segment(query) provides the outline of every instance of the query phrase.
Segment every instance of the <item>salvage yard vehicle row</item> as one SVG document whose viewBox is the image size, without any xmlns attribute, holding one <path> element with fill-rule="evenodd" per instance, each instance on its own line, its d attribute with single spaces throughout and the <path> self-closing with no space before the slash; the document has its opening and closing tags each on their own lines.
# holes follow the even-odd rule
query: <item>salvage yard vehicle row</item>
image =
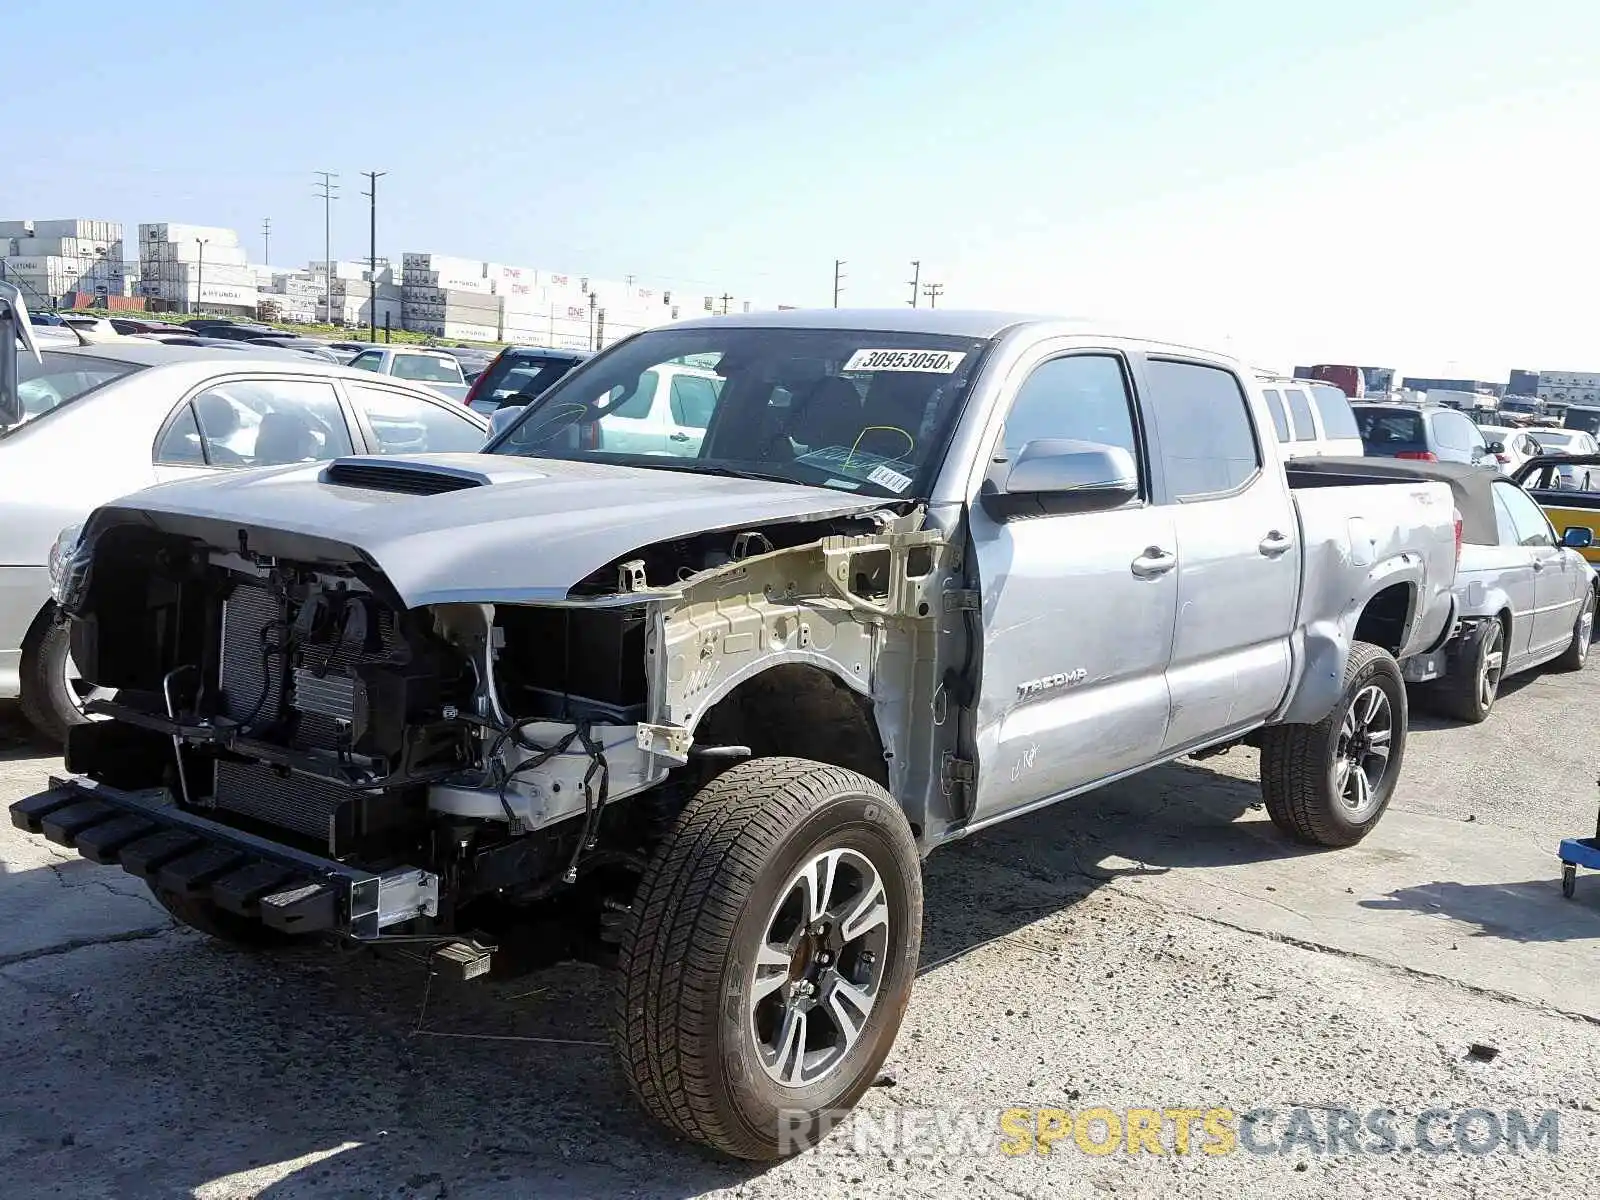
<svg viewBox="0 0 1600 1200">
<path fill-rule="evenodd" d="M 922 856 L 950 839 L 1186 754 L 1249 741 L 1262 747 L 1262 790 L 1272 819 L 1293 838 L 1330 847 L 1355 843 L 1382 817 L 1405 754 L 1406 697 L 1397 660 L 1436 650 L 1452 632 L 1458 529 L 1449 486 L 1418 475 L 1364 472 L 1359 461 L 1285 470 L 1259 385 L 1230 358 L 1063 322 L 987 314 L 823 311 L 719 317 L 636 334 L 592 358 L 535 400 L 479 454 L 368 457 L 164 485 L 100 508 L 60 558 L 54 584 L 85 677 L 119 693 L 106 721 L 74 729 L 67 752 L 73 780 L 12 806 L 16 823 L 142 876 L 179 919 L 241 942 L 326 931 L 366 941 L 426 937 L 467 975 L 483 968 L 496 938 L 557 898 L 616 952 L 616 1041 L 624 1071 L 645 1107 L 682 1133 L 735 1156 L 766 1159 L 808 1141 L 778 1116 L 800 1112 L 813 1135 L 868 1087 L 893 1043 L 918 961 Z M 678 366 L 716 378 L 694 454 L 622 438 L 615 412 L 649 374 Z"/>
</svg>

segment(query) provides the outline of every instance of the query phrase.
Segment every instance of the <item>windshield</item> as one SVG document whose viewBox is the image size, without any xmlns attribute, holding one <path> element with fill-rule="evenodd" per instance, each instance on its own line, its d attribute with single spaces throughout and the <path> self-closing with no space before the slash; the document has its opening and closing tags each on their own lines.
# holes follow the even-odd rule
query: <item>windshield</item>
<svg viewBox="0 0 1600 1200">
<path fill-rule="evenodd" d="M 1600 433 L 1600 409 L 1579 407 L 1570 407 L 1564 415 L 1563 425 L 1568 429 L 1576 429 L 1591 433 Z"/>
<path fill-rule="evenodd" d="M 760 477 L 892 497 L 925 494 L 985 345 L 983 339 L 867 330 L 708 328 L 646 331 L 576 370 L 535 401 L 487 450 L 491 452 Z"/>
<path fill-rule="evenodd" d="M 65 406 L 101 386 L 144 368 L 136 364 L 68 353 L 45 351 L 38 362 L 29 354 L 18 354 L 21 424 Z"/>
<path fill-rule="evenodd" d="M 401 354 L 394 357 L 391 372 L 392 376 L 403 380 L 460 384 L 463 380 L 459 364 L 453 358 L 437 357 L 427 355 Z"/>
<path fill-rule="evenodd" d="M 519 406 L 529 403 L 575 367 L 579 362 L 567 357 L 549 357 L 535 353 L 507 351 L 493 361 L 478 385 L 475 403 L 491 403 L 490 411 L 503 406 Z"/>
</svg>

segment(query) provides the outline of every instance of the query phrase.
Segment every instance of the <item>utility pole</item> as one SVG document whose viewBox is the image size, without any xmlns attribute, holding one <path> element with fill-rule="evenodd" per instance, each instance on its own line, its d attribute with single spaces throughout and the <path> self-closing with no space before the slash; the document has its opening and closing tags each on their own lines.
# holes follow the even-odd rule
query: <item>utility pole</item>
<svg viewBox="0 0 1600 1200">
<path fill-rule="evenodd" d="M 910 306 L 914 308 L 918 307 L 918 297 L 920 278 L 920 260 L 912 260 L 911 264 L 914 272 L 913 280 L 909 281 L 911 292 Z"/>
<path fill-rule="evenodd" d="M 838 308 L 843 279 L 846 278 L 841 269 L 846 264 L 845 260 L 835 260 L 834 267 L 833 300 L 833 307 Z"/>
<path fill-rule="evenodd" d="M 327 321 L 331 324 L 332 320 L 331 294 L 332 276 L 331 243 L 331 203 L 337 198 L 336 194 L 339 185 L 335 181 L 338 177 L 337 173 L 318 171 L 313 173 L 320 177 L 316 187 L 324 203 L 325 215 L 325 313 Z"/>
<path fill-rule="evenodd" d="M 270 265 L 271 258 L 270 253 L 271 218 L 263 218 L 261 231 L 263 238 L 263 265 Z"/>
<path fill-rule="evenodd" d="M 595 292 L 591 291 L 588 293 L 590 326 L 590 347 L 591 351 L 597 351 L 599 347 L 595 334 L 595 322 L 597 301 Z"/>
<path fill-rule="evenodd" d="M 943 283 L 932 283 L 925 285 L 922 289 L 922 293 L 928 297 L 930 302 L 930 308 L 936 307 L 937 299 L 945 290 Z"/>
<path fill-rule="evenodd" d="M 729 309 L 729 305 L 732 299 L 731 295 L 724 293 L 720 298 L 722 305 L 722 310 L 721 315 L 728 315 Z"/>
<path fill-rule="evenodd" d="M 204 246 L 208 243 L 208 239 L 201 238 L 197 239 L 198 253 L 196 300 L 192 311 L 197 312 L 203 311 L 200 307 L 203 301 L 203 279 L 204 257 Z"/>
<path fill-rule="evenodd" d="M 377 342 L 377 318 L 376 224 L 376 181 L 388 172 L 363 172 L 369 180 L 370 190 L 364 193 L 369 199 L 370 227 L 369 260 L 369 325 L 372 344 Z"/>
</svg>

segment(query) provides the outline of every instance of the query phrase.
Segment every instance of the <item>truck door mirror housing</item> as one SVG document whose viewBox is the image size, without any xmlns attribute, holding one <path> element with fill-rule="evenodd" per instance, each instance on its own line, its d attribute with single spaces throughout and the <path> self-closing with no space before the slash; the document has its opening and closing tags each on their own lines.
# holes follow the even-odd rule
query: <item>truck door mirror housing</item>
<svg viewBox="0 0 1600 1200">
<path fill-rule="evenodd" d="M 1562 546 L 1576 550 L 1584 550 L 1593 546 L 1595 540 L 1593 531 L 1589 528 L 1576 526 L 1568 526 L 1562 533 L 1561 542 Z"/>
<path fill-rule="evenodd" d="M 1046 513 L 1096 511 L 1118 507 L 1137 497 L 1139 490 L 1137 471 L 1132 455 L 1120 446 L 1070 439 L 1036 439 L 1025 443 L 1013 460 L 993 462 L 981 494 L 982 504 L 995 520 L 1005 520 L 1015 516 Z"/>
</svg>

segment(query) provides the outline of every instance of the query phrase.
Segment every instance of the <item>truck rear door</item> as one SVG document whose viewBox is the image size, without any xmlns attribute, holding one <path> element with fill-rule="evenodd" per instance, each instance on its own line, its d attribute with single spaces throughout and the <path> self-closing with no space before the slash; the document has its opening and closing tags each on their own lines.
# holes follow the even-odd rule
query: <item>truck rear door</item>
<svg viewBox="0 0 1600 1200">
<path fill-rule="evenodd" d="M 1158 501 L 1174 522 L 1178 553 L 1176 623 L 1168 679 L 1173 711 L 1163 745 L 1168 754 L 1260 720 L 1276 708 L 1288 687 L 1300 581 L 1297 514 L 1273 444 L 1257 431 L 1268 427 L 1240 377 L 1224 366 L 1210 362 L 1150 356 L 1143 360 L 1139 389 L 1157 444 Z"/>
<path fill-rule="evenodd" d="M 981 590 L 983 641 L 977 724 L 978 778 L 973 817 L 979 823 L 1151 762 L 1161 754 L 1170 706 L 1165 674 L 1172 643 L 1178 584 L 1173 508 L 1153 505 L 1147 450 L 1132 398 L 1130 362 L 1120 352 L 1046 343 L 1017 365 L 1010 378 L 1019 382 L 983 461 L 1004 467 L 1027 442 L 1039 439 L 1072 439 L 1125 448 L 1138 465 L 1140 495 L 1118 508 L 1092 512 L 1045 511 L 999 522 L 978 503 L 971 504 L 969 518 Z"/>
</svg>

